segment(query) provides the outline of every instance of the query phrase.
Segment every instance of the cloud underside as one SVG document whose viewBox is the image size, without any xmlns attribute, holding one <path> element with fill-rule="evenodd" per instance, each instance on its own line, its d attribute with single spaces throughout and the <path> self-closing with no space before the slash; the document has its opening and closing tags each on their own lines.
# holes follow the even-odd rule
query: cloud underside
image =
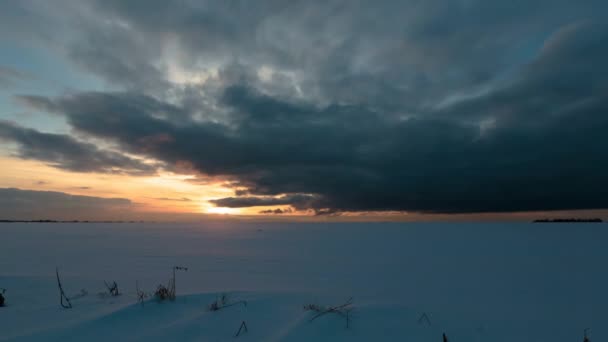
<svg viewBox="0 0 608 342">
<path fill-rule="evenodd" d="M 130 210 L 132 206 L 131 200 L 120 198 L 107 198 L 73 195 L 61 192 L 25 190 L 13 188 L 0 188 L 0 219 L 24 220 L 39 219 L 65 219 L 67 216 L 70 219 L 116 219 L 115 214 Z"/>
<path fill-rule="evenodd" d="M 76 141 L 6 124 L 0 127 L 0 136 L 17 143 L 19 157 L 39 159 L 68 170 L 123 169 L 150 172 L 148 165 L 125 155 L 147 157 L 174 171 L 184 164 L 200 174 L 226 177 L 235 189 L 235 196 L 211 201 L 221 207 L 285 206 L 322 213 L 348 211 L 407 211 L 429 213 L 497 212 L 608 208 L 608 158 L 604 158 L 608 145 L 608 46 L 608 29 L 597 16 L 606 3 L 592 0 L 578 7 L 562 1 L 535 1 L 512 5 L 481 2 L 401 2 L 354 6 L 339 2 L 324 5 L 305 3 L 273 8 L 268 4 L 225 7 L 219 4 L 170 6 L 164 2 L 131 3 L 104 1 L 91 6 L 106 19 L 101 23 L 92 18 L 67 48 L 71 61 L 118 87 L 113 92 L 76 92 L 56 97 L 21 95 L 17 99 L 28 108 L 61 115 L 80 136 L 106 140 L 122 151 L 119 155 Z M 170 57 L 173 69 L 157 60 Z"/>
<path fill-rule="evenodd" d="M 54 167 L 68 171 L 81 172 L 94 172 L 142 175 L 154 173 L 156 166 L 131 158 L 120 153 L 101 149 L 91 143 L 79 141 L 68 135 L 60 134 L 43 133 L 35 130 L 22 127 L 10 122 L 0 121 L 0 141 L 6 141 L 14 143 L 18 146 L 16 156 L 23 159 L 43 161 Z"/>
</svg>

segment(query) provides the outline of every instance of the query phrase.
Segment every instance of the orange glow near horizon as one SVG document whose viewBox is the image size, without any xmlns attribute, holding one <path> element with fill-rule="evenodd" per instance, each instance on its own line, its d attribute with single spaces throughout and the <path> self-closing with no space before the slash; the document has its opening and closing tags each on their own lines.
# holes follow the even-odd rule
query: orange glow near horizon
<svg viewBox="0 0 608 342">
<path fill-rule="evenodd" d="M 396 212 L 346 212 L 336 216 L 315 216 L 313 211 L 299 212 L 290 212 L 290 206 L 281 206 L 237 208 L 215 207 L 210 200 L 234 196 L 234 189 L 227 186 L 225 180 L 194 182 L 194 176 L 163 172 L 153 176 L 141 176 L 71 172 L 60 170 L 40 162 L 24 160 L 0 154 L 0 188 L 16 188 L 24 190 L 47 191 L 55 191 L 69 194 L 105 198 L 127 198 L 133 203 L 125 210 L 95 217 L 90 219 L 162 221 L 198 221 L 205 219 L 270 220 L 311 221 L 432 221 L 528 221 L 542 217 L 573 217 L 579 215 L 597 217 L 606 217 L 608 213 L 607 209 L 549 212 L 496 213 L 458 214 L 431 214 Z M 53 213 L 65 220 L 73 219 L 74 212 Z M 265 214 L 260 211 L 270 211 L 280 209 L 287 212 L 281 215 Z"/>
<path fill-rule="evenodd" d="M 270 207 L 234 208 L 217 207 L 208 200 L 234 196 L 234 189 L 225 186 L 225 181 L 210 182 L 202 184 L 193 181 L 195 176 L 161 172 L 157 175 L 151 176 L 138 176 L 114 174 L 85 173 L 64 171 L 45 164 L 41 162 L 24 160 L 6 156 L 0 156 L 0 164 L 4 166 L 0 171 L 0 187 L 17 188 L 24 190 L 49 191 L 54 191 L 77 195 L 110 198 L 116 197 L 130 199 L 133 203 L 133 210 L 142 214 L 151 213 L 233 215 L 264 216 L 259 211 L 277 208 Z"/>
</svg>

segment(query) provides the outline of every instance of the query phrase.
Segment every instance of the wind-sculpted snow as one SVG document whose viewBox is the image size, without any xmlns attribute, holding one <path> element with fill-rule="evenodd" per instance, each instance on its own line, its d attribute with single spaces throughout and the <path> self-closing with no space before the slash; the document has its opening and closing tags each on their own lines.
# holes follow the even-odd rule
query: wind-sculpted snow
<svg viewBox="0 0 608 342">
<path fill-rule="evenodd" d="M 0 308 L 0 341 L 315 341 L 441 341 L 444 332 L 450 342 L 483 342 L 582 341 L 584 329 L 588 328 L 591 341 L 608 340 L 607 319 L 603 309 L 608 305 L 608 278 L 603 269 L 608 259 L 608 251 L 604 246 L 608 233 L 603 225 L 569 224 L 307 224 L 218 223 L 197 225 L 159 224 L 0 224 L 0 288 L 6 288 L 6 307 Z M 174 265 L 185 265 L 189 270 L 176 273 L 177 300 L 158 302 L 149 297 L 142 305 L 137 302 L 135 283 L 144 291 L 152 293 L 158 284 L 168 284 Z M 352 296 L 354 306 L 347 329 L 344 316 L 330 313 L 311 321 L 316 313 L 304 310 L 304 305 L 333 306 L 346 302 Z M 57 265 L 64 290 L 72 299 L 73 309 L 61 309 L 55 273 Z M 228 302 L 247 302 L 211 312 L 208 306 L 224 293 L 228 294 Z M 104 280 L 117 282 L 121 296 L 98 295 L 106 290 Z M 244 320 L 248 329 L 238 337 L 234 337 Z M 84 288 L 88 294 L 76 299 Z"/>
<path fill-rule="evenodd" d="M 410 308 L 364 303 L 353 315 L 352 327 L 346 329 L 343 318 L 329 315 L 311 322 L 311 314 L 302 310 L 301 303 L 311 296 L 299 294 L 277 294 L 239 293 L 240 296 L 250 299 L 248 307 L 240 306 L 216 312 L 206 310 L 208 303 L 214 300 L 216 294 L 204 294 L 186 295 L 171 303 L 148 302 L 143 307 L 136 304 L 122 307 L 116 303 L 106 305 L 114 305 L 115 311 L 58 329 L 52 329 L 19 336 L 14 340 L 23 341 L 215 341 L 233 341 L 241 322 L 245 321 L 249 330 L 238 337 L 251 341 L 369 341 L 377 339 L 391 340 L 400 336 L 420 341 L 436 341 L 442 334 L 441 326 L 447 328 L 446 322 L 433 319 L 434 325 L 418 321 L 417 312 Z M 463 329 L 455 326 L 450 329 L 454 338 L 458 340 L 474 341 L 474 335 L 480 335 L 472 329 Z M 71 312 L 64 312 L 60 315 L 78 315 L 84 308 Z M 94 306 L 105 304 L 98 303 L 94 305 L 86 305 L 88 311 Z"/>
</svg>

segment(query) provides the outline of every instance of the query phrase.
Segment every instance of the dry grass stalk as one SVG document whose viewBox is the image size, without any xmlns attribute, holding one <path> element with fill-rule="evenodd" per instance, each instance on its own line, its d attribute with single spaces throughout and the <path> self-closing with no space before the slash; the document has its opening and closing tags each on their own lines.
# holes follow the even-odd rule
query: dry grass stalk
<svg viewBox="0 0 608 342">
<path fill-rule="evenodd" d="M 208 307 L 209 311 L 218 311 L 222 309 L 230 307 L 238 304 L 242 304 L 247 307 L 247 302 L 244 300 L 237 301 L 233 302 L 230 302 L 227 294 L 223 293 L 213 302 Z"/>
<path fill-rule="evenodd" d="M 349 328 L 350 326 L 350 313 L 353 309 L 353 299 L 351 296 L 344 304 L 336 306 L 330 307 L 326 307 L 315 304 L 309 304 L 304 306 L 304 311 L 312 311 L 318 313 L 310 319 L 311 322 L 320 317 L 324 315 L 332 313 L 344 317 L 346 321 L 346 327 Z"/>
</svg>

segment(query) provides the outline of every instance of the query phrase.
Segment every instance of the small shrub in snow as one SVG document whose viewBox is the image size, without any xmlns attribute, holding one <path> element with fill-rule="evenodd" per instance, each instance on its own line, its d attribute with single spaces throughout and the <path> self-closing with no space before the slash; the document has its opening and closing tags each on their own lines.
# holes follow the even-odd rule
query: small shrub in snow
<svg viewBox="0 0 608 342">
<path fill-rule="evenodd" d="M 164 286 L 165 285 L 160 284 L 157 288 L 158 289 L 154 292 L 154 296 L 157 300 L 162 301 L 169 299 L 173 300 L 174 298 L 172 292 L 169 288 Z"/>
<path fill-rule="evenodd" d="M 173 266 L 173 274 L 167 286 L 160 284 L 154 294 L 155 298 L 160 301 L 164 301 L 164 300 L 168 299 L 172 301 L 176 299 L 176 277 L 175 272 L 178 270 L 188 271 L 188 267 L 177 266 Z"/>
</svg>

